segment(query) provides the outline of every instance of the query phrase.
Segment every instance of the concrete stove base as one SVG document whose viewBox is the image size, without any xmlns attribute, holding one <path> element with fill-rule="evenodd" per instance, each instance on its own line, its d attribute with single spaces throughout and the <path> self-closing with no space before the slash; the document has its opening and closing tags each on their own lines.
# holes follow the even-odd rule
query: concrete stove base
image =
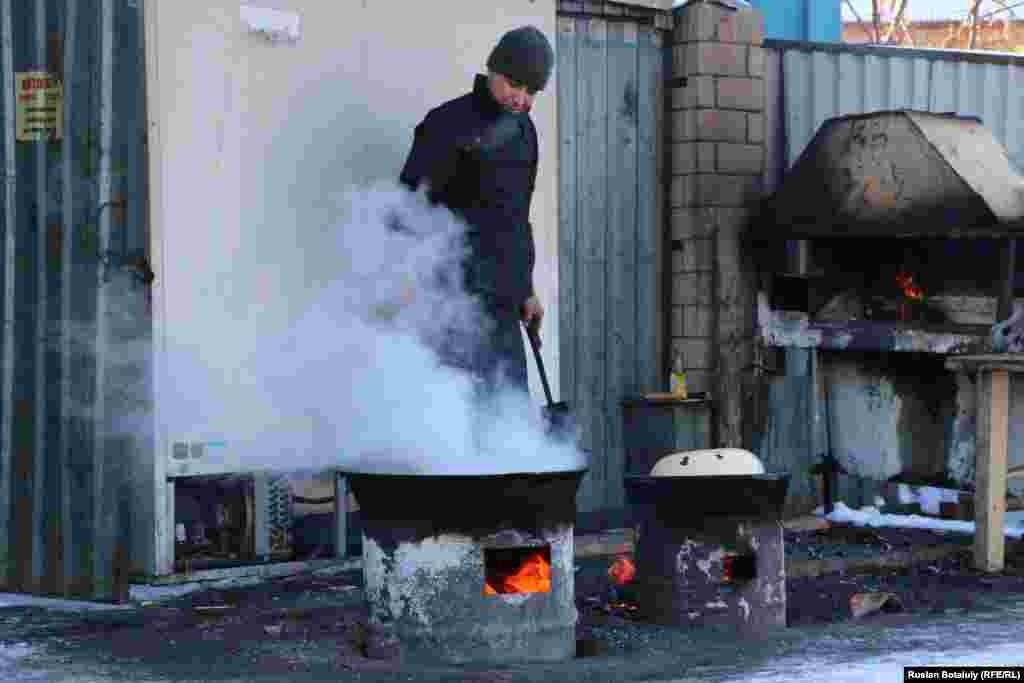
<svg viewBox="0 0 1024 683">
<path fill-rule="evenodd" d="M 782 524 L 777 521 L 756 521 L 724 517 L 702 519 L 700 529 L 664 526 L 657 520 L 646 520 L 640 530 L 636 552 L 637 575 L 634 582 L 640 617 L 657 623 L 700 626 L 733 631 L 742 635 L 760 635 L 771 629 L 786 626 L 786 584 Z M 754 557 L 755 576 L 747 580 L 723 583 L 725 556 L 735 553 Z"/>
<path fill-rule="evenodd" d="M 369 609 L 370 646 L 385 655 L 454 662 L 495 662 L 559 661 L 575 657 L 576 644 L 575 629 L 577 618 L 574 596 L 572 527 L 543 530 L 536 535 L 505 531 L 483 539 L 449 534 L 410 543 L 400 543 L 390 551 L 368 538 L 364 538 L 364 568 Z M 484 595 L 485 550 L 495 548 L 516 548 L 549 546 L 551 583 L 549 592 Z"/>
<path fill-rule="evenodd" d="M 566 660 L 575 657 L 577 612 L 575 601 L 574 548 L 575 494 L 583 474 L 579 471 L 499 475 L 423 476 L 353 474 L 349 479 L 362 511 L 364 576 L 368 614 L 368 648 L 384 656 L 462 663 L 478 662 L 501 663 Z M 548 564 L 548 584 L 527 585 L 520 571 L 537 552 Z M 497 587 L 495 594 L 484 591 L 489 579 Z M 436 501 L 427 514 L 422 505 L 423 500 Z"/>
</svg>

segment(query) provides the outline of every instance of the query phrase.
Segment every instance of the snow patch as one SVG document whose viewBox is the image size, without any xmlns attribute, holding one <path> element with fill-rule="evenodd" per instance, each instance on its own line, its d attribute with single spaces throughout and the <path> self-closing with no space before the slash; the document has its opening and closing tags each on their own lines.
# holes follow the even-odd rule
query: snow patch
<svg viewBox="0 0 1024 683">
<path fill-rule="evenodd" d="M 954 652 L 937 641 L 933 649 L 926 650 L 922 648 L 896 654 L 864 658 L 855 662 L 838 662 L 826 657 L 802 655 L 798 658 L 788 657 L 772 662 L 773 671 L 759 672 L 739 678 L 728 678 L 725 683 L 784 683 L 819 681 L 823 680 L 822 671 L 828 671 L 828 680 L 834 683 L 887 683 L 903 679 L 905 666 L 941 666 L 945 667 L 982 665 L 1008 667 L 1024 664 L 1024 659 L 1018 643 L 1002 644 L 971 651 Z"/>
<path fill-rule="evenodd" d="M 837 502 L 832 513 L 826 516 L 821 506 L 814 510 L 814 515 L 823 516 L 831 522 L 852 524 L 856 526 L 900 528 L 913 528 L 946 531 L 969 534 L 975 534 L 975 522 L 938 519 L 917 515 L 884 514 L 874 507 L 865 507 L 855 511 L 842 502 Z M 1024 537 L 1024 527 L 1006 524 L 1004 530 L 1006 536 L 1017 539 Z"/>
<path fill-rule="evenodd" d="M 923 486 L 919 487 L 914 487 L 904 484 L 900 484 L 897 489 L 898 500 L 902 504 L 920 504 L 922 511 L 932 514 L 939 514 L 941 503 L 946 502 L 955 503 L 959 501 L 959 492 L 954 490 Z"/>
<path fill-rule="evenodd" d="M 199 582 L 191 582 L 189 583 L 170 585 L 136 585 L 130 586 L 129 592 L 129 596 L 132 601 L 139 602 L 156 602 L 173 599 L 201 590 L 202 586 Z"/>
<path fill-rule="evenodd" d="M 27 594 L 0 593 L 0 608 L 11 607 L 35 607 L 60 611 L 101 611 L 133 609 L 134 605 L 119 605 L 104 603 L 75 600 L 67 600 L 41 597 Z"/>
<path fill-rule="evenodd" d="M 35 650 L 27 643 L 22 642 L 9 644 L 4 644 L 0 641 L 0 662 L 7 663 L 12 663 L 18 660 L 26 658 L 35 653 Z"/>
</svg>

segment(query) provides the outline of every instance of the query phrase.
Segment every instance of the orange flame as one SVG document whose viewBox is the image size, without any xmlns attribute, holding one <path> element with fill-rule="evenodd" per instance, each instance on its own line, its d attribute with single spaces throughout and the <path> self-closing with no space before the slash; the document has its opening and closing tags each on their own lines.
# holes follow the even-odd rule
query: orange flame
<svg viewBox="0 0 1024 683">
<path fill-rule="evenodd" d="M 491 595 L 514 593 L 534 593 L 550 591 L 550 565 L 541 551 L 529 555 L 513 575 L 501 577 L 488 577 L 485 583 L 483 595 Z"/>
<path fill-rule="evenodd" d="M 618 556 L 608 569 L 608 575 L 610 579 L 618 585 L 622 586 L 632 581 L 635 576 L 636 571 L 633 563 L 627 556 Z"/>
<path fill-rule="evenodd" d="M 909 299 L 919 301 L 924 298 L 924 293 L 923 289 L 914 283 L 914 279 L 912 274 L 905 272 L 899 272 L 896 277 L 897 284 L 902 290 L 904 296 Z"/>
</svg>

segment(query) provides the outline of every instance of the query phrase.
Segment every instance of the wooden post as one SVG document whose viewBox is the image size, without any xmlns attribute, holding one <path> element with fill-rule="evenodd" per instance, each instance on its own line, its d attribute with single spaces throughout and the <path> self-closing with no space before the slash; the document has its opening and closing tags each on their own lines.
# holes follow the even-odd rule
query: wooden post
<svg viewBox="0 0 1024 683">
<path fill-rule="evenodd" d="M 1009 372 L 1005 369 L 982 369 L 979 373 L 979 381 L 976 465 L 976 485 L 974 561 L 977 569 L 988 572 L 1002 572 L 1005 560 L 1004 517 L 1006 501 L 1009 395 L 1010 381 Z"/>
<path fill-rule="evenodd" d="M 340 559 L 347 557 L 347 536 L 348 490 L 347 481 L 342 473 L 335 471 L 334 476 L 334 507 L 335 523 L 333 528 L 334 538 L 335 558 Z"/>
</svg>

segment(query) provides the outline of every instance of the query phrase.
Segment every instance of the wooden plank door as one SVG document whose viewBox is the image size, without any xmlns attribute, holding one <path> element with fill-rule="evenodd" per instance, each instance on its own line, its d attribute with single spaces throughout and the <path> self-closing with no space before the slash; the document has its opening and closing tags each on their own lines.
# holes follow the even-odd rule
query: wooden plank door
<svg viewBox="0 0 1024 683">
<path fill-rule="evenodd" d="M 560 358 L 562 394 L 576 410 L 582 429 L 582 445 L 590 454 L 590 470 L 579 490 L 580 511 L 615 510 L 623 508 L 625 459 L 622 424 L 622 398 L 664 388 L 662 353 L 665 317 L 662 297 L 664 222 L 663 155 L 665 55 L 659 30 L 630 21 L 562 16 L 558 23 L 558 89 L 560 213 L 559 222 Z"/>
</svg>

